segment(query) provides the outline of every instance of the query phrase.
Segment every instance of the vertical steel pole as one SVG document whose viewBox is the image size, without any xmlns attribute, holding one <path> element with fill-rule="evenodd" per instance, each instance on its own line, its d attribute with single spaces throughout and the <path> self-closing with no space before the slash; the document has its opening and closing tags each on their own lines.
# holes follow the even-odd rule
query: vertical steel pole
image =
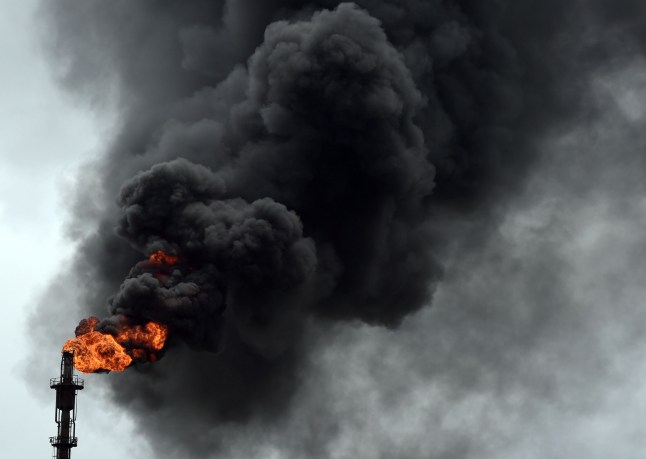
<svg viewBox="0 0 646 459">
<path fill-rule="evenodd" d="M 78 446 L 75 434 L 76 406 L 76 397 L 78 390 L 82 390 L 84 382 L 74 375 L 73 360 L 73 353 L 64 351 L 62 355 L 61 364 L 61 373 L 59 378 L 50 379 L 50 387 L 56 391 L 56 397 L 55 420 L 58 426 L 56 437 L 50 437 L 50 442 L 54 448 L 54 458 L 59 459 L 70 459 L 71 455 L 71 448 Z"/>
</svg>

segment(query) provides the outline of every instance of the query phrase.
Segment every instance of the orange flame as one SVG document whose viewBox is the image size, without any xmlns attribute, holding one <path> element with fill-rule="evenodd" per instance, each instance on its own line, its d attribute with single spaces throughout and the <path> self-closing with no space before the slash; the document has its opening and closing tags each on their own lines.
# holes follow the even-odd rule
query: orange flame
<svg viewBox="0 0 646 459">
<path fill-rule="evenodd" d="M 86 373 L 91 373 L 104 370 L 109 371 L 123 371 L 134 362 L 157 361 L 156 352 L 162 350 L 168 335 L 167 326 L 153 322 L 150 322 L 143 326 L 139 325 L 132 326 L 124 324 L 120 326 L 116 335 L 102 333 L 94 330 L 94 326 L 100 321 L 97 317 L 91 317 L 82 321 L 77 329 L 77 337 L 66 341 L 63 347 L 63 351 L 72 351 L 74 355 L 74 365 L 77 370 Z"/>
<path fill-rule="evenodd" d="M 149 260 L 156 265 L 166 265 L 171 266 L 175 265 L 178 261 L 178 257 L 167 254 L 163 250 L 159 250 L 150 255 Z"/>
</svg>

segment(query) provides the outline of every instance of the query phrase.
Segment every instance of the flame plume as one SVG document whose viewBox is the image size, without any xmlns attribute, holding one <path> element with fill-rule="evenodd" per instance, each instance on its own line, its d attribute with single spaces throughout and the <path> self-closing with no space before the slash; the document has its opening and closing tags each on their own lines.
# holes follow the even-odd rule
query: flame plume
<svg viewBox="0 0 646 459">
<path fill-rule="evenodd" d="M 99 371 L 123 371 L 134 362 L 156 361 L 158 352 L 162 350 L 168 335 L 168 330 L 165 325 L 152 322 L 143 325 L 133 325 L 121 324 L 116 335 L 95 331 L 94 327 L 100 322 L 95 316 L 81 321 L 76 331 L 76 338 L 66 341 L 63 347 L 63 351 L 72 351 L 74 355 L 74 365 L 77 370 L 86 373 L 93 373 Z"/>
<path fill-rule="evenodd" d="M 161 250 L 159 250 L 150 255 L 149 260 L 154 264 L 159 266 L 164 265 L 171 266 L 175 265 L 179 261 L 178 257 L 170 255 Z"/>
<path fill-rule="evenodd" d="M 67 340 L 63 347 L 63 351 L 70 351 L 74 353 L 74 365 L 77 370 L 86 373 L 91 373 L 103 371 L 123 371 L 133 363 L 154 362 L 158 360 L 158 354 L 164 347 L 168 334 L 168 329 L 166 325 L 154 322 L 149 322 L 144 325 L 128 325 L 129 318 L 125 316 L 113 316 L 111 320 L 116 319 L 116 330 L 104 331 L 94 330 L 101 320 L 93 316 L 81 321 L 75 331 L 76 338 Z M 157 279 L 162 278 L 168 270 L 180 261 L 179 257 L 168 254 L 160 249 L 150 255 L 148 268 Z"/>
</svg>

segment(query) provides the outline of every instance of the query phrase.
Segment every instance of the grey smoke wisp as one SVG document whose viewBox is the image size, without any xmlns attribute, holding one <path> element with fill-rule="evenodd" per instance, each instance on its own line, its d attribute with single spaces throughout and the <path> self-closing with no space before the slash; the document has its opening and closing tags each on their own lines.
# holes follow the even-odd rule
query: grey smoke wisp
<svg viewBox="0 0 646 459">
<path fill-rule="evenodd" d="M 404 0 L 396 1 L 234 1 L 180 0 L 152 1 L 49 0 L 41 5 L 49 56 L 62 84 L 97 106 L 112 105 L 118 121 L 103 155 L 83 171 L 71 226 L 81 242 L 72 271 L 81 281 L 84 312 L 106 318 L 100 326 L 108 331 L 115 317 L 167 323 L 170 333 L 169 347 L 159 363 L 138 366 L 108 382 L 112 400 L 130 411 L 161 457 L 203 457 L 230 448 L 218 430 L 268 425 L 290 412 L 300 415 L 311 405 L 299 390 L 312 374 L 312 359 L 342 323 L 395 329 L 430 306 L 444 276 L 452 286 L 455 274 L 486 265 L 477 255 L 492 253 L 487 243 L 542 160 L 542 142 L 584 119 L 597 119 L 601 105 L 589 97 L 589 78 L 611 58 L 618 62 L 634 53 L 643 30 L 630 21 L 645 8 L 629 2 L 611 14 L 603 2 L 556 1 L 530 2 Z M 180 263 L 157 275 L 146 258 L 158 249 L 179 257 Z M 330 432 L 295 448 L 313 457 L 323 452 Z M 603 26 L 614 40 L 600 41 L 591 34 Z M 436 457 L 472 457 L 458 447 L 457 454 Z M 165 450 L 171 437 L 178 450 Z"/>
</svg>

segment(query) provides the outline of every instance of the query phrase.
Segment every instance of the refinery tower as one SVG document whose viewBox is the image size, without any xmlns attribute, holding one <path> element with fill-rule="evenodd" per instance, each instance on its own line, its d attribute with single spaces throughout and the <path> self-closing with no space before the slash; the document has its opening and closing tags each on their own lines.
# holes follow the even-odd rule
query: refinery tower
<svg viewBox="0 0 646 459">
<path fill-rule="evenodd" d="M 59 378 L 52 378 L 50 381 L 50 387 L 56 391 L 56 397 L 55 420 L 57 424 L 57 435 L 50 438 L 50 443 L 54 446 L 53 458 L 58 459 L 70 459 L 71 455 L 71 448 L 77 447 L 77 438 L 75 435 L 76 405 L 76 398 L 78 390 L 83 390 L 83 380 L 74 375 L 73 356 L 71 352 L 64 351 L 62 354 L 60 376 Z"/>
</svg>

